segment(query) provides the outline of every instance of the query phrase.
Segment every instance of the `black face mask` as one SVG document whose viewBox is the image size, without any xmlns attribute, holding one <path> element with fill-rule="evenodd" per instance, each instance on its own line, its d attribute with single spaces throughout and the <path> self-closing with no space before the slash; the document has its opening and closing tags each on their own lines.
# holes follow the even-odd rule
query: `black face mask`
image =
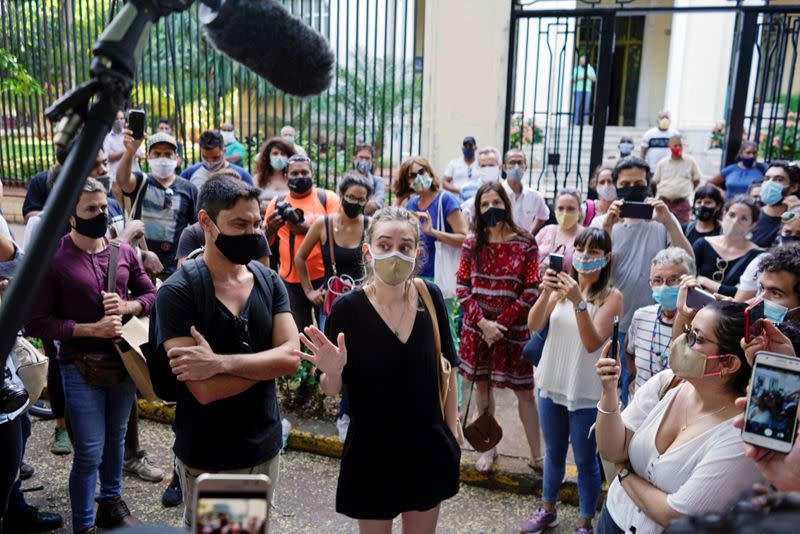
<svg viewBox="0 0 800 534">
<path fill-rule="evenodd" d="M 288 187 L 291 191 L 296 193 L 301 194 L 308 192 L 313 186 L 313 182 L 311 177 L 302 177 L 300 178 L 292 178 L 288 179 Z"/>
<path fill-rule="evenodd" d="M 105 236 L 108 228 L 108 216 L 106 212 L 101 212 L 96 216 L 89 219 L 84 219 L 75 215 L 75 224 L 74 228 L 76 232 L 88 238 L 97 239 Z"/>
<path fill-rule="evenodd" d="M 497 225 L 497 224 L 506 220 L 507 216 L 506 210 L 502 208 L 490 207 L 487 211 L 480 214 L 481 219 L 484 224 L 488 227 L 493 227 Z"/>
<path fill-rule="evenodd" d="M 260 233 L 247 233 L 239 235 L 229 235 L 225 234 L 220 231 L 214 242 L 219 251 L 230 261 L 235 264 L 244 265 L 257 258 L 262 237 Z"/>
<path fill-rule="evenodd" d="M 782 245 L 788 245 L 800 241 L 800 237 L 796 236 L 779 236 L 779 244 Z"/>
<path fill-rule="evenodd" d="M 348 202 L 348 201 L 342 198 L 341 203 L 342 209 L 347 217 L 353 219 L 357 217 L 364 212 L 364 207 L 360 204 Z"/>
<path fill-rule="evenodd" d="M 617 187 L 617 198 L 622 200 L 634 202 L 642 202 L 646 199 L 648 191 L 648 186 L 628 186 L 626 187 Z"/>
<path fill-rule="evenodd" d="M 694 208 L 694 212 L 697 219 L 704 222 L 708 222 L 713 220 L 716 215 L 716 209 L 708 206 L 699 206 Z"/>
</svg>

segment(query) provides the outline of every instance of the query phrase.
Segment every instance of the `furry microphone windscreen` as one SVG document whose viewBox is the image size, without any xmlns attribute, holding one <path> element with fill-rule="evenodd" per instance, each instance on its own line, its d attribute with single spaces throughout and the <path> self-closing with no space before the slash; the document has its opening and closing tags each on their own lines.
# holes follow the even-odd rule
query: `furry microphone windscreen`
<svg viewBox="0 0 800 534">
<path fill-rule="evenodd" d="M 206 38 L 217 49 L 248 68 L 282 91 L 299 96 L 307 96 L 321 93 L 330 86 L 335 58 L 327 40 L 319 33 L 272 0 L 226 0 L 214 17 L 214 12 L 203 14 L 201 7 L 201 19 L 204 23 Z"/>
</svg>

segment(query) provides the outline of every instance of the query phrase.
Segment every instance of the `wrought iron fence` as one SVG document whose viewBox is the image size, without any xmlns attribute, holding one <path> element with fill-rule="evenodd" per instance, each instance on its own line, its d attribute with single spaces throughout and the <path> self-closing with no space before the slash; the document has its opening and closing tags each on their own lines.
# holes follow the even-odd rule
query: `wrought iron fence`
<svg viewBox="0 0 800 534">
<path fill-rule="evenodd" d="M 353 146 L 363 141 L 376 147 L 376 172 L 388 178 L 403 157 L 420 151 L 424 18 L 424 0 L 282 0 L 286 8 L 327 37 L 338 59 L 331 88 L 316 97 L 302 99 L 286 95 L 206 44 L 197 15 L 197 7 L 159 21 L 153 29 L 138 71 L 129 107 L 145 109 L 150 132 L 155 130 L 159 118 L 166 118 L 183 144 L 186 163 L 196 163 L 200 157 L 197 141 L 201 132 L 231 120 L 248 153 L 243 165 L 253 172 L 259 149 L 265 139 L 277 135 L 284 124 L 296 127 L 299 142 L 312 157 L 318 182 L 328 187 L 351 162 Z M 121 7 L 121 0 L 19 0 L 0 3 L 0 47 L 13 54 L 41 85 L 42 93 L 22 98 L 6 93 L 0 96 L 0 177 L 10 183 L 21 183 L 53 164 L 52 127 L 44 118 L 43 110 L 66 90 L 88 77 L 92 46 L 103 27 Z"/>
</svg>

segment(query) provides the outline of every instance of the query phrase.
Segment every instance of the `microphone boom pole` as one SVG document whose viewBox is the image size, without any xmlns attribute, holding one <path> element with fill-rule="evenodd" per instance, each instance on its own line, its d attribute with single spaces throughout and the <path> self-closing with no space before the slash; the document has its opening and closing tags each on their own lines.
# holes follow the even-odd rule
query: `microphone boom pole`
<svg viewBox="0 0 800 534">
<path fill-rule="evenodd" d="M 134 73 L 153 23 L 162 16 L 188 8 L 194 0 L 129 0 L 100 36 L 93 49 L 94 58 L 90 70 L 92 77 L 57 100 L 45 113 L 49 121 L 59 121 L 54 142 L 59 146 L 67 147 L 80 129 L 78 137 L 60 172 L 42 215 L 41 227 L 17 268 L 0 307 L 0 359 L 5 363 L 16 340 L 16 336 L 28 314 L 33 299 L 37 297 L 39 286 L 62 236 L 62 231 L 79 198 L 83 183 L 94 166 L 95 160 L 117 112 L 128 99 L 133 85 Z"/>
</svg>

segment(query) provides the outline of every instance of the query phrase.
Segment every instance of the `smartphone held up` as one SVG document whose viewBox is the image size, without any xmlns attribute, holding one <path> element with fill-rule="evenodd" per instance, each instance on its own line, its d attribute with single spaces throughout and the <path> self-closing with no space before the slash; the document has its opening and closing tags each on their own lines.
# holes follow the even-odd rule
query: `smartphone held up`
<svg viewBox="0 0 800 534">
<path fill-rule="evenodd" d="M 797 435 L 797 420 L 798 398 L 800 394 L 800 359 L 768 352 L 758 352 L 755 359 L 745 416 L 745 421 L 742 431 L 742 438 L 744 442 L 781 453 L 786 453 L 791 450 Z"/>
<path fill-rule="evenodd" d="M 269 531 L 268 524 L 269 504 L 268 493 L 271 483 L 269 477 L 262 475 L 244 475 L 202 474 L 196 481 L 194 500 L 194 518 L 193 533 L 204 534 L 212 532 L 241 532 L 265 534 Z"/>
</svg>

